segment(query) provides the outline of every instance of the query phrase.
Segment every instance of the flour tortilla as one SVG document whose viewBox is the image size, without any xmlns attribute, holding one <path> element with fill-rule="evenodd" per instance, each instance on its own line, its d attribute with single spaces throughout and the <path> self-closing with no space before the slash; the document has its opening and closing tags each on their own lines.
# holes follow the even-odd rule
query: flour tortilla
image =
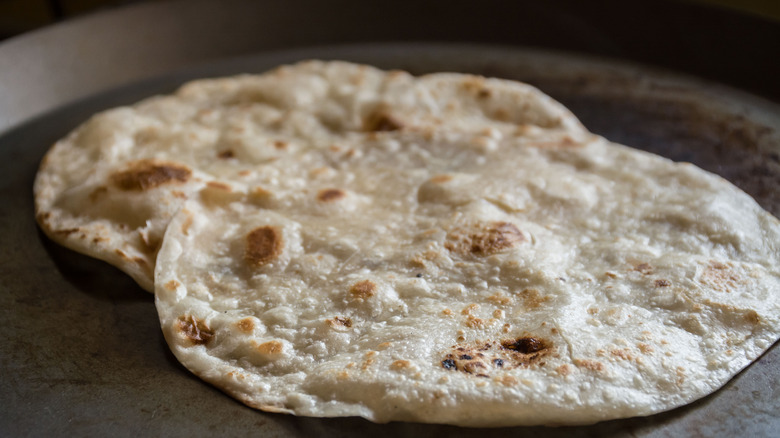
<svg viewBox="0 0 780 438">
<path fill-rule="evenodd" d="M 154 293 L 163 331 L 174 354 L 192 372 L 256 409 L 310 416 L 361 416 L 374 421 L 413 421 L 478 426 L 577 424 L 655 413 L 688 403 L 717 389 L 774 343 L 780 333 L 780 223 L 746 195 L 722 179 L 699 169 L 611 143 L 586 131 L 568 110 L 528 85 L 453 73 L 418 77 L 340 62 L 306 62 L 261 75 L 196 81 L 169 95 L 99 114 L 54 146 L 43 162 L 35 186 L 37 219 L 46 233 L 60 243 L 117 265 Z"/>
<path fill-rule="evenodd" d="M 183 201 L 207 184 L 248 187 L 261 194 L 263 186 L 283 186 L 297 191 L 298 176 L 276 162 L 300 149 L 318 150 L 325 159 L 320 170 L 310 166 L 305 170 L 325 172 L 350 158 L 359 160 L 363 149 L 352 147 L 362 138 L 398 129 L 429 142 L 476 140 L 490 148 L 498 134 L 534 136 L 543 143 L 547 137 L 568 133 L 574 138 L 588 133 L 568 110 L 531 86 L 507 81 L 452 74 L 438 74 L 417 78 L 403 72 L 384 72 L 370 67 L 340 62 L 306 62 L 282 67 L 263 75 L 250 75 L 195 81 L 182 86 L 174 95 L 153 97 L 130 107 L 119 107 L 98 114 L 54 145 L 44 159 L 35 184 L 36 214 L 41 228 L 51 239 L 72 249 L 107 261 L 128 273 L 143 287 L 152 292 L 154 262 L 166 226 Z M 407 155 L 406 160 L 419 160 L 416 155 Z"/>
<path fill-rule="evenodd" d="M 311 416 L 361 416 L 376 422 L 411 421 L 476 426 L 581 424 L 660 412 L 688 403 L 716 390 L 775 342 L 780 332 L 780 223 L 727 181 L 685 163 L 678 163 L 612 143 L 570 125 L 509 127 L 497 123 L 482 131 L 465 123 L 398 125 L 376 132 L 342 131 L 343 122 L 328 122 L 339 143 L 325 154 L 317 140 L 301 139 L 272 162 L 286 177 L 231 190 L 205 189 L 187 201 L 168 227 L 156 264 L 156 302 L 164 334 L 175 355 L 192 372 L 247 404 L 261 410 Z M 473 77 L 448 75 L 449 80 L 469 82 Z M 425 108 L 423 100 L 409 108 Z"/>
</svg>

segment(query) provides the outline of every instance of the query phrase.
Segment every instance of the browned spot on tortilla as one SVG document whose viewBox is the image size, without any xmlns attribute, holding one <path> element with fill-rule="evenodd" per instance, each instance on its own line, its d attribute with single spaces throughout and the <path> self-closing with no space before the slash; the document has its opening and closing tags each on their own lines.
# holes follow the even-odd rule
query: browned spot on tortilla
<svg viewBox="0 0 780 438">
<path fill-rule="evenodd" d="M 270 226 L 263 226 L 253 229 L 246 237 L 245 260 L 252 266 L 259 267 L 266 264 L 280 255 L 283 245 L 281 233 L 277 228 Z"/>
<path fill-rule="evenodd" d="M 468 305 L 461 310 L 461 314 L 466 315 L 470 315 L 473 311 L 478 310 L 480 306 L 477 303 L 473 303 Z"/>
<path fill-rule="evenodd" d="M 650 345 L 649 345 L 645 343 L 638 343 L 637 346 L 642 354 L 649 354 L 655 351 L 654 350 Z"/>
<path fill-rule="evenodd" d="M 268 354 L 273 355 L 280 354 L 283 350 L 283 345 L 280 341 L 272 340 L 273 341 L 268 341 L 260 344 L 256 346 L 256 350 L 262 354 Z"/>
<path fill-rule="evenodd" d="M 398 371 L 411 368 L 411 364 L 409 361 L 405 360 L 396 360 L 390 364 L 390 369 Z"/>
<path fill-rule="evenodd" d="M 339 189 L 330 188 L 328 189 L 323 189 L 319 191 L 317 195 L 317 199 L 322 202 L 331 202 L 336 201 L 345 197 L 346 193 Z"/>
<path fill-rule="evenodd" d="M 340 317 L 342 316 L 338 316 L 333 318 L 326 320 L 326 323 L 330 326 L 337 329 L 352 328 L 352 322 L 350 318 Z"/>
<path fill-rule="evenodd" d="M 179 199 L 186 199 L 187 197 L 187 195 L 181 191 L 175 190 L 171 192 L 172 196 Z"/>
<path fill-rule="evenodd" d="M 542 296 L 537 289 L 529 288 L 519 292 L 524 304 L 527 309 L 535 309 L 540 307 L 544 303 L 550 301 L 551 298 L 548 296 Z"/>
<path fill-rule="evenodd" d="M 277 140 L 273 142 L 273 146 L 277 149 L 285 149 L 288 145 L 288 143 L 284 141 L 280 140 Z"/>
<path fill-rule="evenodd" d="M 435 175 L 429 180 L 434 183 L 439 184 L 445 183 L 450 181 L 454 178 L 451 175 L 443 174 L 439 175 Z"/>
<path fill-rule="evenodd" d="M 222 151 L 218 153 L 217 157 L 221 159 L 227 159 L 234 158 L 235 154 L 233 150 L 229 149 Z"/>
<path fill-rule="evenodd" d="M 571 374 L 571 369 L 567 364 L 563 364 L 558 367 L 555 370 L 557 373 L 563 376 L 567 376 L 567 375 Z"/>
<path fill-rule="evenodd" d="M 753 310 L 748 310 L 744 312 L 744 319 L 749 323 L 755 325 L 759 324 L 761 321 L 761 319 L 757 312 Z"/>
<path fill-rule="evenodd" d="M 128 191 L 145 191 L 169 183 L 184 183 L 191 177 L 191 170 L 181 165 L 173 163 L 160 162 L 152 160 L 141 160 L 130 164 L 127 169 L 115 173 L 111 175 L 111 179 L 114 185 L 121 190 Z"/>
<path fill-rule="evenodd" d="M 465 322 L 465 325 L 470 328 L 477 329 L 481 329 L 485 328 L 489 325 L 491 325 L 489 321 L 485 321 L 484 319 L 478 318 L 472 315 L 468 315 Z"/>
<path fill-rule="evenodd" d="M 542 366 L 546 363 L 542 360 L 551 350 L 550 342 L 537 338 L 528 337 L 516 339 L 507 339 L 499 341 L 479 341 L 473 344 L 457 344 L 452 346 L 439 363 L 445 369 L 459 371 L 481 377 L 486 377 L 491 374 L 520 367 Z M 533 346 L 524 346 L 522 339 L 533 339 Z M 512 347 L 518 348 L 507 348 L 506 344 Z"/>
<path fill-rule="evenodd" d="M 544 340 L 533 337 L 521 337 L 521 338 L 505 340 L 501 341 L 501 345 L 502 347 L 510 350 L 517 351 L 523 354 L 532 354 L 548 348 Z"/>
<path fill-rule="evenodd" d="M 177 320 L 176 328 L 180 334 L 194 345 L 203 345 L 208 343 L 214 336 L 214 332 L 202 321 L 191 315 L 182 315 Z"/>
<path fill-rule="evenodd" d="M 364 280 L 354 284 L 349 288 L 349 292 L 350 296 L 354 299 L 361 300 L 365 300 L 371 297 L 376 293 L 377 287 L 375 283 L 369 280 Z"/>
<path fill-rule="evenodd" d="M 617 275 L 611 272 L 608 271 L 604 273 L 605 276 L 612 279 L 617 278 Z"/>
<path fill-rule="evenodd" d="M 477 92 L 477 97 L 481 99 L 485 99 L 490 98 L 492 95 L 491 89 L 483 88 Z"/>
<path fill-rule="evenodd" d="M 654 269 L 650 264 L 646 263 L 641 263 L 639 264 L 634 266 L 634 270 L 639 272 L 644 275 L 647 275 L 653 273 Z"/>
<path fill-rule="evenodd" d="M 492 117 L 496 120 L 504 122 L 508 122 L 511 119 L 509 111 L 506 108 L 500 107 L 493 112 Z"/>
<path fill-rule="evenodd" d="M 494 254 L 516 246 L 525 240 L 524 236 L 514 224 L 506 222 L 493 222 L 485 224 L 475 224 L 468 227 L 451 230 L 444 245 L 449 251 L 460 254 L 473 254 L 483 256 Z"/>
<path fill-rule="evenodd" d="M 711 261 L 700 276 L 700 282 L 720 292 L 730 292 L 739 288 L 746 281 L 734 271 L 730 265 L 715 261 Z"/>
<path fill-rule="evenodd" d="M 372 132 L 393 131 L 403 128 L 403 123 L 382 109 L 378 110 L 373 112 L 364 120 L 363 127 L 364 131 Z"/>
<path fill-rule="evenodd" d="M 657 279 L 659 280 L 655 280 L 654 285 L 655 283 L 655 287 L 667 287 L 671 285 L 671 283 L 669 280 L 663 279 Z"/>
<path fill-rule="evenodd" d="M 250 334 L 254 331 L 255 325 L 253 319 L 249 317 L 246 317 L 236 322 L 236 326 L 238 330 L 246 334 Z"/>
<path fill-rule="evenodd" d="M 488 297 L 487 300 L 497 305 L 502 305 L 502 306 L 510 304 L 512 302 L 512 298 L 508 296 L 504 295 L 500 293 L 496 293 Z"/>
<path fill-rule="evenodd" d="M 165 284 L 164 286 L 167 290 L 172 291 L 179 287 L 180 285 L 181 284 L 177 281 L 175 280 L 171 280 L 166 283 Z"/>
<path fill-rule="evenodd" d="M 206 185 L 210 188 L 231 192 L 232 188 L 227 184 L 215 181 L 208 181 Z"/>
<path fill-rule="evenodd" d="M 445 316 L 449 316 L 453 314 L 452 310 L 445 308 L 442 312 Z"/>
<path fill-rule="evenodd" d="M 591 371 L 601 372 L 604 371 L 604 366 L 601 362 L 584 359 L 574 359 L 573 362 L 576 366 L 587 369 Z"/>
<path fill-rule="evenodd" d="M 609 351 L 610 354 L 615 357 L 624 360 L 634 360 L 634 356 L 632 355 L 628 349 L 613 349 Z"/>
</svg>

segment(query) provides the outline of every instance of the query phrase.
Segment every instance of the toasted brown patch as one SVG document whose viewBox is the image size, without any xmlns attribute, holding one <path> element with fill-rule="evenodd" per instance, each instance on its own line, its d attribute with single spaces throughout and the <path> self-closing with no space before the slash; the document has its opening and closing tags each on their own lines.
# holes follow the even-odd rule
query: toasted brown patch
<svg viewBox="0 0 780 438">
<path fill-rule="evenodd" d="M 194 345 L 203 345 L 208 343 L 214 336 L 214 332 L 202 321 L 191 315 L 182 315 L 177 320 L 176 328 L 180 334 Z"/>
<path fill-rule="evenodd" d="M 574 359 L 573 362 L 576 366 L 587 369 L 591 371 L 601 372 L 604 371 L 604 366 L 601 362 L 583 359 Z"/>
<path fill-rule="evenodd" d="M 537 289 L 529 288 L 519 292 L 524 304 L 527 309 L 534 309 L 539 308 L 543 304 L 551 300 L 550 296 L 542 296 Z"/>
<path fill-rule="evenodd" d="M 669 280 L 663 279 L 659 279 L 654 282 L 655 287 L 667 287 L 671 285 L 671 283 Z"/>
<path fill-rule="evenodd" d="M 111 174 L 111 180 L 114 185 L 121 190 L 126 191 L 145 191 L 165 184 L 174 183 L 184 183 L 189 179 L 192 173 L 190 169 L 179 164 L 160 162 L 149 160 L 141 160 L 133 163 L 125 170 Z"/>
<path fill-rule="evenodd" d="M 473 254 L 482 256 L 494 254 L 516 246 L 526 240 L 521 231 L 513 224 L 506 222 L 494 222 L 486 224 L 477 224 L 464 228 L 458 228 L 451 231 L 447 236 L 447 240 L 444 245 L 446 249 L 452 252 L 462 254 Z"/>
<path fill-rule="evenodd" d="M 409 361 L 405 360 L 396 360 L 390 364 L 390 369 L 398 371 L 407 369 L 411 368 L 411 364 Z"/>
<path fill-rule="evenodd" d="M 279 140 L 277 140 L 273 142 L 273 146 L 277 149 L 283 149 L 287 148 L 288 144 L 287 142 Z"/>
<path fill-rule="evenodd" d="M 352 322 L 350 318 L 340 317 L 342 316 L 338 316 L 333 318 L 325 320 L 330 327 L 337 329 L 347 329 L 352 327 Z"/>
<path fill-rule="evenodd" d="M 645 343 L 640 343 L 636 345 L 639 349 L 641 353 L 646 354 L 650 354 L 654 352 L 654 349 L 649 345 Z"/>
<path fill-rule="evenodd" d="M 500 293 L 496 293 L 488 297 L 487 300 L 497 305 L 507 305 L 511 303 L 512 302 L 512 298 L 508 296 L 504 295 Z"/>
<path fill-rule="evenodd" d="M 615 357 L 624 360 L 630 360 L 628 361 L 634 360 L 634 357 L 628 349 L 613 349 L 609 351 L 610 354 Z"/>
<path fill-rule="evenodd" d="M 329 188 L 331 189 L 324 189 L 319 191 L 317 195 L 317 199 L 322 202 L 333 202 L 341 199 L 346 197 L 346 193 L 339 189 Z"/>
<path fill-rule="evenodd" d="M 505 340 L 500 343 L 502 347 L 510 350 L 517 351 L 523 354 L 531 354 L 548 348 L 544 340 L 532 337 L 522 337 L 517 339 Z"/>
<path fill-rule="evenodd" d="M 563 364 L 558 367 L 557 367 L 555 371 L 559 374 L 563 376 L 567 376 L 568 375 L 572 372 L 570 367 L 566 364 Z"/>
<path fill-rule="evenodd" d="M 380 109 L 372 113 L 364 120 L 363 127 L 364 130 L 369 132 L 394 131 L 403 128 L 403 123 L 388 113 L 384 110 Z"/>
<path fill-rule="evenodd" d="M 354 299 L 360 300 L 364 300 L 374 296 L 377 289 L 376 284 L 369 280 L 364 280 L 354 284 L 349 288 L 349 292 L 350 296 Z"/>
<path fill-rule="evenodd" d="M 634 266 L 634 270 L 639 272 L 644 275 L 648 275 L 654 272 L 654 269 L 650 264 L 646 263 L 641 263 Z"/>
<path fill-rule="evenodd" d="M 245 260 L 251 265 L 257 267 L 264 265 L 280 255 L 282 251 L 283 245 L 281 233 L 277 228 L 270 226 L 263 226 L 252 230 L 246 237 Z"/>
<path fill-rule="evenodd" d="M 240 320 L 236 322 L 236 326 L 238 330 L 246 334 L 250 334 L 254 331 L 255 326 L 254 322 L 252 318 L 247 317 Z"/>
<path fill-rule="evenodd" d="M 533 337 L 516 338 L 497 341 L 485 341 L 472 344 L 461 344 L 453 345 L 439 363 L 444 369 L 459 371 L 479 377 L 487 377 L 493 373 L 520 367 L 537 366 L 543 366 L 544 362 L 540 360 L 552 350 L 548 341 Z M 526 345 L 529 341 L 533 345 Z"/>
<path fill-rule="evenodd" d="M 167 290 L 172 291 L 179 287 L 180 285 L 181 284 L 177 281 L 175 280 L 171 280 L 166 283 L 165 284 L 164 286 Z"/>
<path fill-rule="evenodd" d="M 222 151 L 217 154 L 217 157 L 221 159 L 227 159 L 234 158 L 235 154 L 233 150 L 228 149 Z"/>
<path fill-rule="evenodd" d="M 256 349 L 259 353 L 270 355 L 274 355 L 282 353 L 283 349 L 283 345 L 281 342 L 273 340 L 275 341 L 270 341 L 257 345 Z"/>
<path fill-rule="evenodd" d="M 739 288 L 745 281 L 738 273 L 734 271 L 730 265 L 721 263 L 716 261 L 711 261 L 700 277 L 700 282 L 720 292 L 730 292 Z"/>
</svg>

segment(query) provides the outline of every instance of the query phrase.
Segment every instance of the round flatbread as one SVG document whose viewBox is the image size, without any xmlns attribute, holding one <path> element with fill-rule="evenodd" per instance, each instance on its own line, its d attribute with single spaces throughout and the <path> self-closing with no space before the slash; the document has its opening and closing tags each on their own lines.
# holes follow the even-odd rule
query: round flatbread
<svg viewBox="0 0 780 438">
<path fill-rule="evenodd" d="M 361 416 L 374 421 L 419 421 L 474 426 L 580 424 L 659 412 L 693 401 L 716 390 L 776 341 L 780 332 L 780 222 L 727 181 L 696 168 L 608 142 L 585 131 L 562 109 L 526 86 L 463 75 L 434 75 L 418 78 L 340 63 L 310 63 L 273 72 L 277 87 L 252 96 L 265 106 L 294 101 L 298 106 L 273 121 L 254 118 L 243 128 L 261 134 L 303 119 L 315 129 L 290 132 L 268 162 L 253 162 L 249 173 L 228 188 L 212 184 L 191 195 L 171 221 L 156 259 L 156 302 L 164 334 L 176 357 L 195 374 L 257 409 L 311 416 Z M 203 97 L 244 78 L 198 82 L 183 89 Z M 320 78 L 287 88 L 285 80 L 313 73 Z M 329 76 L 335 68 L 379 80 Z M 246 154 L 239 141 L 230 148 L 233 160 Z M 507 102 L 499 118 L 491 100 Z"/>
<path fill-rule="evenodd" d="M 152 292 L 155 258 L 164 232 L 171 217 L 191 194 L 210 182 L 230 189 L 233 185 L 246 186 L 260 194 L 265 186 L 294 188 L 308 177 L 278 165 L 279 160 L 302 149 L 319 151 L 320 167 L 307 166 L 307 172 L 328 172 L 351 160 L 359 160 L 363 150 L 351 146 L 359 139 L 392 131 L 408 133 L 430 142 L 475 141 L 490 149 L 499 135 L 533 135 L 542 143 L 546 136 L 569 132 L 573 138 L 588 134 L 573 115 L 561 105 L 526 84 L 454 74 L 440 74 L 417 78 L 403 72 L 384 72 L 371 67 L 339 62 L 307 62 L 292 66 L 285 66 L 263 75 L 251 75 L 195 81 L 183 86 L 174 95 L 153 97 L 130 107 L 121 107 L 99 113 L 52 147 L 43 161 L 35 183 L 36 217 L 43 231 L 57 243 L 109 262 L 128 273 L 143 287 Z M 409 162 L 422 158 L 407 154 Z"/>
</svg>

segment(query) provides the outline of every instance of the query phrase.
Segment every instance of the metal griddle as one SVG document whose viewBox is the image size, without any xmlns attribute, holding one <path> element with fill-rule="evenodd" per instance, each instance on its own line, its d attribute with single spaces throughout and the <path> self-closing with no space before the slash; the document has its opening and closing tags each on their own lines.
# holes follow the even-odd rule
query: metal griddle
<svg viewBox="0 0 780 438">
<path fill-rule="evenodd" d="M 97 111 L 169 91 L 190 78 L 263 71 L 280 64 L 308 58 L 342 59 L 423 73 L 448 70 L 525 80 L 566 104 L 591 130 L 610 139 L 682 161 L 688 161 L 719 174 L 754 196 L 763 207 L 780 217 L 780 107 L 760 98 L 698 79 L 613 60 L 515 47 L 465 44 L 371 43 L 263 51 L 244 57 L 214 57 L 212 61 L 156 73 L 152 77 L 97 93 L 83 85 L 76 102 L 58 95 L 39 109 L 0 136 L 0 240 L 0 322 L 4 332 L 0 342 L 0 435 L 63 436 L 186 436 L 221 435 L 385 437 L 408 436 L 593 436 L 776 435 L 780 429 L 780 349 L 777 345 L 717 392 L 687 406 L 654 416 L 605 422 L 585 427 L 546 428 L 474 429 L 408 423 L 374 424 L 358 418 L 321 419 L 262 413 L 245 407 L 187 372 L 170 354 L 161 334 L 152 296 L 115 268 L 52 244 L 35 226 L 31 188 L 39 160 L 52 143 Z"/>
</svg>

